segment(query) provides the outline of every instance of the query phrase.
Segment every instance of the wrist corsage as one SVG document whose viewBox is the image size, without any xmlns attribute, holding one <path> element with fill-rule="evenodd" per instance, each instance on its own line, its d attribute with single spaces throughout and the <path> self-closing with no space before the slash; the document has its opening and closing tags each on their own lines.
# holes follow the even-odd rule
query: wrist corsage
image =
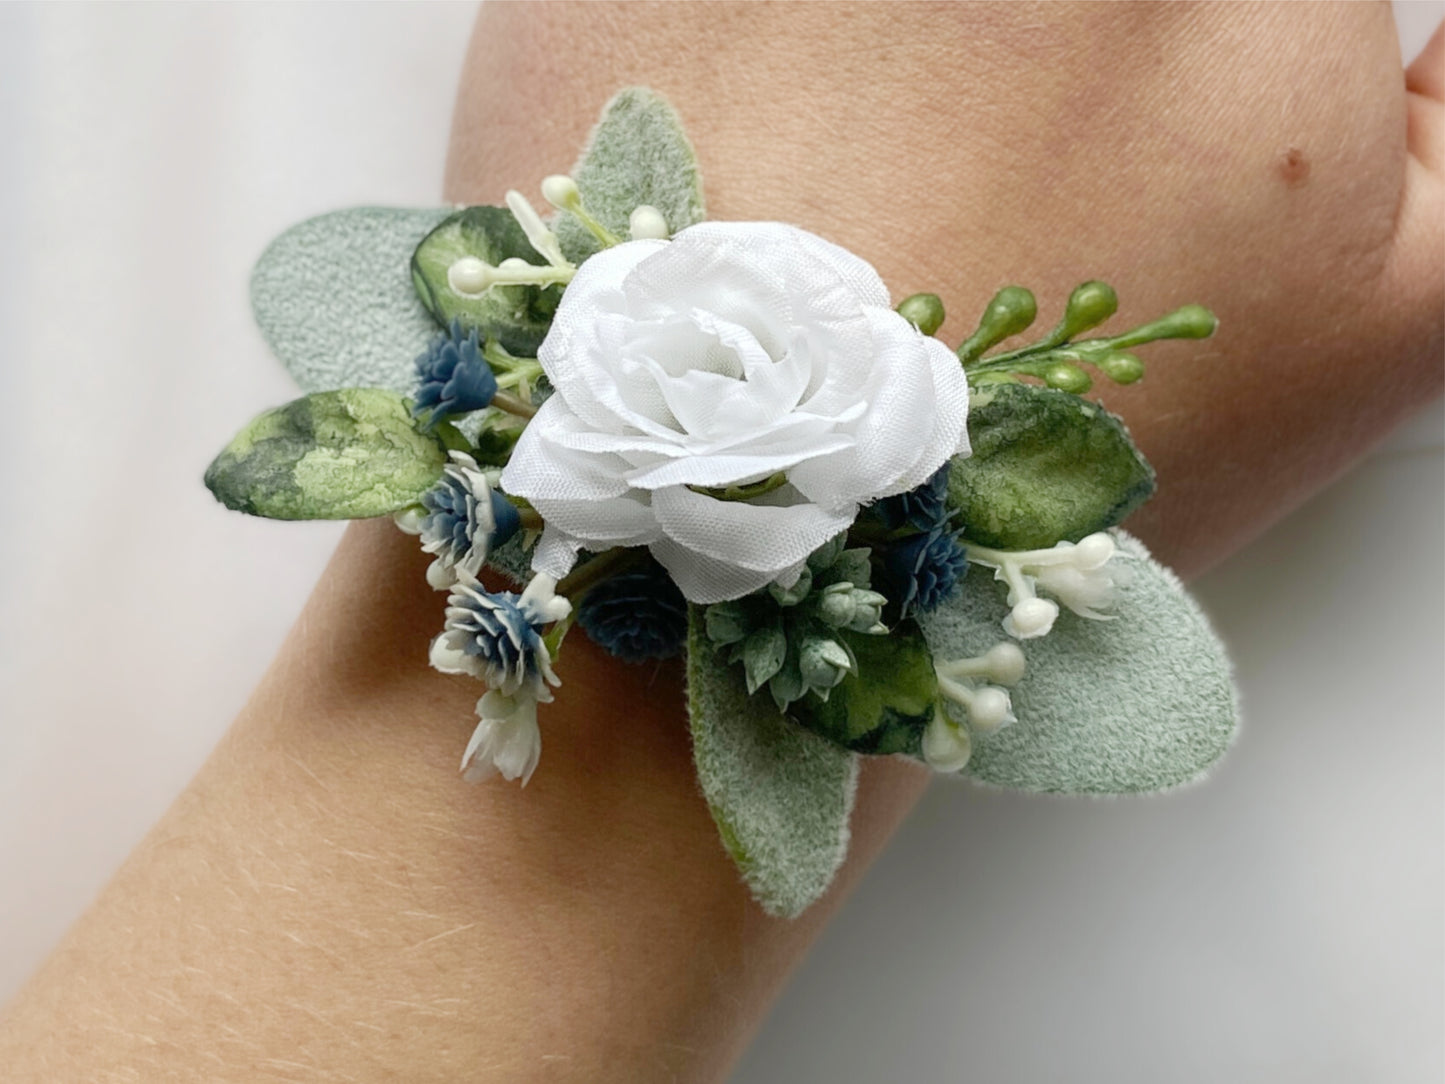
<svg viewBox="0 0 1445 1084">
<path fill-rule="evenodd" d="M 919 293 L 896 304 L 869 263 L 822 238 L 785 223 L 707 222 L 695 156 L 671 107 L 651 91 L 629 88 L 611 101 L 574 171 L 541 182 L 551 220 L 515 190 L 502 207 L 426 210 L 362 208 L 325 215 L 289 229 L 266 250 L 253 275 L 253 308 L 267 340 L 309 395 L 257 417 L 214 460 L 205 483 L 228 508 L 279 519 L 391 517 L 433 557 L 427 581 L 448 594 L 444 626 L 429 648 L 432 666 L 485 683 L 461 767 L 467 779 L 527 780 L 538 766 L 545 723 L 537 708 L 566 693 L 562 645 L 573 626 L 628 664 L 684 656 L 697 778 L 726 845 L 758 901 L 771 913 L 796 916 L 824 891 L 845 855 L 859 756 L 901 755 L 988 783 L 1031 791 L 1106 794 L 1162 790 L 1199 777 L 1230 743 L 1238 714 L 1228 660 L 1196 604 L 1119 524 L 1154 491 L 1154 475 L 1119 419 L 1084 397 L 1095 374 L 1124 385 L 1144 375 L 1135 349 L 1157 339 L 1207 337 L 1216 321 L 1195 304 L 1119 334 L 1087 336 L 1117 310 L 1115 291 L 1095 280 L 1074 290 L 1056 327 L 1035 341 L 1003 349 L 1035 323 L 1035 298 L 1023 287 L 1002 288 L 956 349 L 936 337 L 945 315 L 939 297 Z M 516 589 L 490 590 L 480 577 L 489 566 Z"/>
</svg>

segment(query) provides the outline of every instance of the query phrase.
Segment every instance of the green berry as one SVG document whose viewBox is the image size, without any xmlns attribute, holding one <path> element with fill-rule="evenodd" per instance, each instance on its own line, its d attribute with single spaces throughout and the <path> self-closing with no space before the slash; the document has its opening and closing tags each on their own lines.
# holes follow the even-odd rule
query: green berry
<svg viewBox="0 0 1445 1084">
<path fill-rule="evenodd" d="M 1091 379 L 1081 368 L 1068 363 L 1060 363 L 1049 368 L 1043 375 L 1045 380 L 1049 386 L 1058 390 L 1076 394 L 1081 394 L 1088 391 L 1092 385 Z"/>
<path fill-rule="evenodd" d="M 1026 330 L 1033 322 L 1037 314 L 1036 300 L 1031 292 L 1020 286 L 1008 286 L 999 291 L 986 307 L 978 328 L 968 340 L 959 347 L 959 356 L 966 363 L 979 357 L 989 348 L 1007 338 Z"/>
<path fill-rule="evenodd" d="M 1104 282 L 1095 280 L 1081 284 L 1071 293 L 1062 322 L 1051 338 L 1062 334 L 1061 342 L 1066 342 L 1086 330 L 1102 323 L 1114 315 L 1118 307 L 1118 298 L 1113 288 Z"/>
<path fill-rule="evenodd" d="M 1125 353 L 1113 353 L 1106 356 L 1098 362 L 1098 368 L 1113 381 L 1122 385 L 1134 383 L 1144 376 L 1144 363 L 1136 355 Z"/>
<path fill-rule="evenodd" d="M 937 295 L 929 293 L 917 293 L 906 298 L 898 305 L 897 312 L 907 320 L 915 325 L 922 334 L 931 336 L 937 332 L 944 322 L 945 318 L 944 306 Z"/>
</svg>

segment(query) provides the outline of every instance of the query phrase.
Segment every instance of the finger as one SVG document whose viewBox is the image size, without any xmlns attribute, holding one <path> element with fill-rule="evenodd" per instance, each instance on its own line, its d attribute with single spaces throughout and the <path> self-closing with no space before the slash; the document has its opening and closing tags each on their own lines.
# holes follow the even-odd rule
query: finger
<svg viewBox="0 0 1445 1084">
<path fill-rule="evenodd" d="M 1405 72 L 1408 107 L 1407 145 L 1411 155 L 1438 177 L 1445 172 L 1445 23 L 1441 23 L 1420 54 Z"/>
<path fill-rule="evenodd" d="M 1445 23 L 1441 23 L 1423 50 L 1406 71 L 1406 86 L 1409 91 L 1438 101 L 1445 101 Z"/>
</svg>

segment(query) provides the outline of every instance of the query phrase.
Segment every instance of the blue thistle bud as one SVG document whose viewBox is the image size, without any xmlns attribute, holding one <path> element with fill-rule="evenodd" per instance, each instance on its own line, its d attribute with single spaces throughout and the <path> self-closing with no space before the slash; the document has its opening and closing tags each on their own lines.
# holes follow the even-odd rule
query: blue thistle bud
<svg viewBox="0 0 1445 1084">
<path fill-rule="evenodd" d="M 593 641 L 615 656 L 632 663 L 673 657 L 681 653 L 687 630 L 687 604 L 680 591 L 661 566 L 650 560 L 647 567 L 614 575 L 593 587 L 582 599 L 578 608 L 578 622 Z"/>
<path fill-rule="evenodd" d="M 958 540 L 959 533 L 940 525 L 930 530 L 899 541 L 883 552 L 881 570 L 886 583 L 885 592 L 899 605 L 901 617 L 913 612 L 929 612 L 941 605 L 952 593 L 967 567 L 966 552 Z"/>
<path fill-rule="evenodd" d="M 940 525 L 947 516 L 946 500 L 948 489 L 950 462 L 946 462 L 926 482 L 910 491 L 880 500 L 872 506 L 872 510 L 888 529 L 912 526 L 921 531 L 929 531 Z"/>
<path fill-rule="evenodd" d="M 482 354 L 478 329 L 465 331 L 458 320 L 453 320 L 449 330 L 438 335 L 416 360 L 417 386 L 412 415 L 432 426 L 444 417 L 482 409 L 490 404 L 497 391 L 496 377 Z"/>
</svg>

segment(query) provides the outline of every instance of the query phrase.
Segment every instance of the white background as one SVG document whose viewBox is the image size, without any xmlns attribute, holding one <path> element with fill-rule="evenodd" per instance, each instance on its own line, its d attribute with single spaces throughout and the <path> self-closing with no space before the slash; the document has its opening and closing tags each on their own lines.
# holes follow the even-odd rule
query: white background
<svg viewBox="0 0 1445 1084">
<path fill-rule="evenodd" d="M 0 7 L 0 805 L 0 999 L 18 987 L 201 763 L 268 662 L 338 537 L 338 525 L 278 525 L 225 513 L 199 484 L 204 465 L 239 425 L 294 392 L 250 325 L 245 288 L 251 263 L 271 236 L 310 213 L 357 204 L 436 205 L 453 94 L 474 10 L 463 5 Z M 1237 657 L 1247 716 L 1243 737 L 1211 783 L 1160 800 L 1043 800 L 937 784 L 798 975 L 736 1074 L 737 1082 L 1008 1081 L 1439 1081 L 1442 1071 L 1442 500 L 1441 411 L 1436 403 L 1349 476 L 1196 587 Z M 1407 56 L 1419 50 L 1445 4 L 1397 4 Z M 198 640 L 189 623 L 201 609 L 226 614 L 223 635 Z"/>
</svg>

